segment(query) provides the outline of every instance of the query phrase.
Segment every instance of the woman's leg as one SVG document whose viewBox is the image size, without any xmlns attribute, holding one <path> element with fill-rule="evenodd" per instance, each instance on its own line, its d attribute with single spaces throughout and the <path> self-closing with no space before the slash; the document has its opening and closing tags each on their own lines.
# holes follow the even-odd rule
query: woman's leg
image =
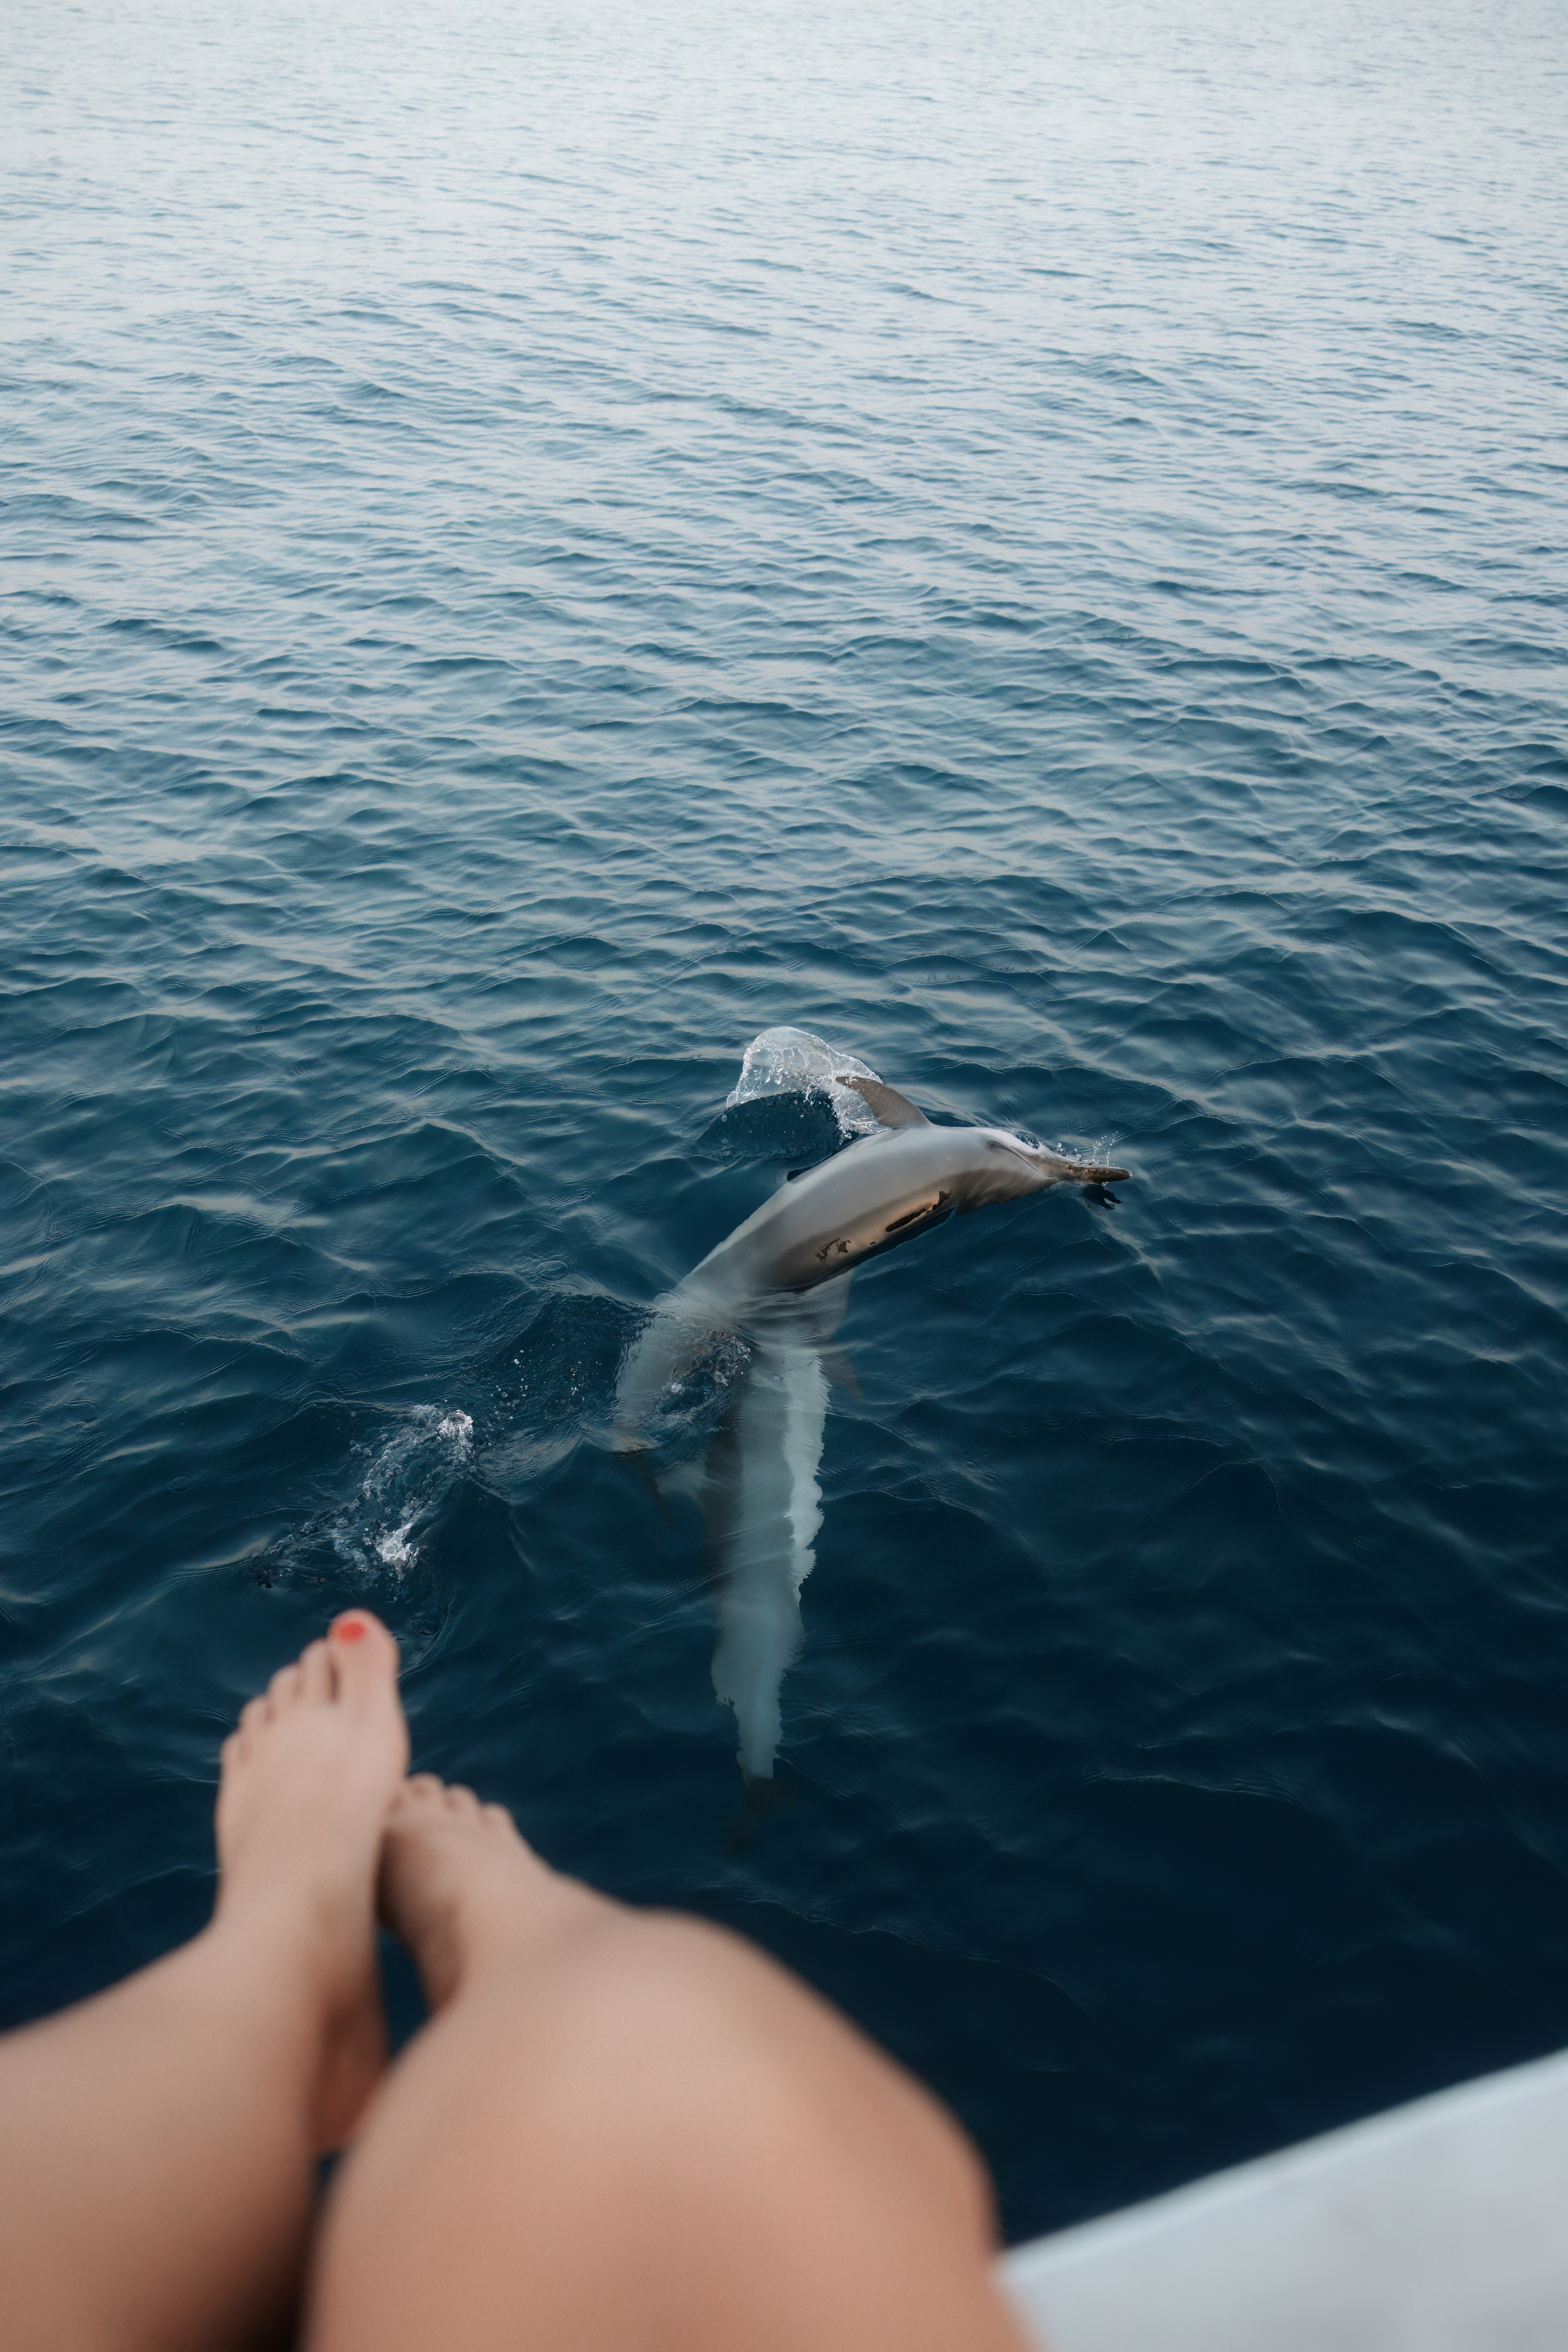
<svg viewBox="0 0 1568 2352">
<path fill-rule="evenodd" d="M 225 1745 L 216 1820 L 221 1885 L 213 1923 L 190 1944 L 98 1998 L 0 2040 L 0 2274 L 6 2352 L 209 2352 L 268 2340 L 295 2297 L 314 2194 L 313 2154 L 342 2140 L 385 2061 L 374 1960 L 374 1881 L 384 1820 L 406 1768 L 407 1735 L 396 1692 L 396 1644 L 374 1619 L 353 1612 L 280 1673 Z"/>
<path fill-rule="evenodd" d="M 502 1811 L 424 1777 L 408 1783 L 389 1818 L 383 1865 L 383 1906 L 418 1962 L 435 2015 L 380 2087 L 338 2179 L 316 2248 L 304 2336 L 316 2352 L 1017 2352 L 1020 2341 L 989 2278 L 993 2228 L 988 2189 L 974 2153 L 942 2109 L 804 1987 L 738 1939 L 688 1918 L 633 1913 L 546 1869 L 522 1843 Z"/>
</svg>

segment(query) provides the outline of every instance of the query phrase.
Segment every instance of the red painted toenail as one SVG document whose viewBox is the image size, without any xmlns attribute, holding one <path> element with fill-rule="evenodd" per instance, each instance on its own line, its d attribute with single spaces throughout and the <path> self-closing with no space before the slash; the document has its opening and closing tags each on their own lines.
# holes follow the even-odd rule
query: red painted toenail
<svg viewBox="0 0 1568 2352">
<path fill-rule="evenodd" d="M 354 1617 L 345 1617 L 336 1622 L 331 1628 L 331 1637 L 342 1643 L 357 1642 L 364 1638 L 368 1630 L 364 1620 Z"/>
</svg>

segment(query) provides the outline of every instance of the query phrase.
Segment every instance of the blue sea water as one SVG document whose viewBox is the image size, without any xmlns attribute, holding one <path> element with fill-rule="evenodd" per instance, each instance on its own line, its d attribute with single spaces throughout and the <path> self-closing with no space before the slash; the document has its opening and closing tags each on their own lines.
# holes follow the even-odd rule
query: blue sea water
<svg viewBox="0 0 1568 2352">
<path fill-rule="evenodd" d="M 5 1285 L 0 2022 L 46 2011 L 163 1949 L 205 1915 L 217 1743 L 245 1696 L 344 1603 L 370 1603 L 400 1634 L 417 1761 L 505 1801 L 550 1857 L 617 1891 L 731 1920 L 820 1984 L 953 2102 L 988 2153 L 1014 2236 L 1079 2217 L 1568 2038 L 1567 1252 L 1568 22 L 1554 0 L 1100 2 L 586 0 L 5 5 L 5 634 L 0 754 L 0 1255 Z M 1115 1209 L 1062 1192 L 954 1222 L 858 1276 L 842 1336 L 859 1384 L 833 1397 L 803 1654 L 784 1685 L 783 1804 L 741 1836 L 733 1717 L 714 1703 L 701 1532 L 607 1449 L 615 1365 L 647 1304 L 765 1196 L 783 1169 L 712 1134 L 751 1037 L 783 1023 L 827 1036 L 935 1110 L 1110 1152 L 1134 1171 Z"/>
</svg>

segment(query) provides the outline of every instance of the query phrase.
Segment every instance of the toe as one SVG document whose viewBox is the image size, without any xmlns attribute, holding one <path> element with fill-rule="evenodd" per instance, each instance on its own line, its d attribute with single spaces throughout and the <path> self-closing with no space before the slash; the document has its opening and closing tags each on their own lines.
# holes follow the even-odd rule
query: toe
<svg viewBox="0 0 1568 2352">
<path fill-rule="evenodd" d="M 238 1721 L 237 1736 L 246 1739 L 254 1738 L 270 1718 L 269 1700 L 264 1696 L 258 1696 L 247 1702 L 242 1709 Z"/>
<path fill-rule="evenodd" d="M 295 1704 L 300 1695 L 301 1677 L 298 1664 L 291 1663 L 279 1670 L 271 1678 L 266 1696 L 272 1715 Z"/>
<path fill-rule="evenodd" d="M 324 1703 L 333 1696 L 332 1669 L 327 1642 L 319 1640 L 307 1646 L 299 1662 L 302 1698 L 310 1703 Z"/>
<path fill-rule="evenodd" d="M 338 1699 L 349 1706 L 382 1705 L 395 1685 L 398 1668 L 398 1645 L 387 1628 L 369 1612 L 355 1610 L 338 1616 L 330 1629 L 330 1654 Z"/>
</svg>

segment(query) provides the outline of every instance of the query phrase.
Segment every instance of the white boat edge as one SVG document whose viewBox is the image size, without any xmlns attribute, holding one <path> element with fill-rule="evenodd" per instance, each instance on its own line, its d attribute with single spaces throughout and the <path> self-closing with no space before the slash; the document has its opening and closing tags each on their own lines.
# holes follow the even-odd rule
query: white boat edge
<svg viewBox="0 0 1568 2352">
<path fill-rule="evenodd" d="M 1146 2203 L 1020 2246 L 1002 2257 L 998 2270 L 1031 2342 L 1052 2352 L 1563 2352 L 1568 2346 L 1568 2052 L 1458 2086 L 1183 2188 Z"/>
</svg>

